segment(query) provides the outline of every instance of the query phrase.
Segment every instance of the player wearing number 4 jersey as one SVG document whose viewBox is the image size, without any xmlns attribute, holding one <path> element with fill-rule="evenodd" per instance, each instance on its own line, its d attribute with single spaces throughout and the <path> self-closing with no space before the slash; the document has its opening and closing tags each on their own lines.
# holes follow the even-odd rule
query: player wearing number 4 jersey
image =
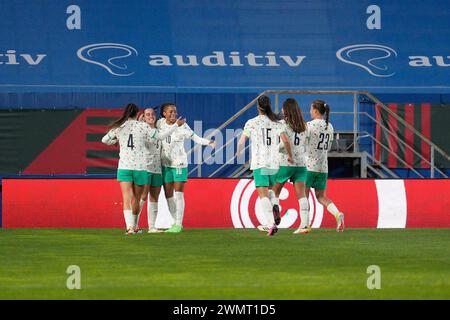
<svg viewBox="0 0 450 320">
<path fill-rule="evenodd" d="M 133 104 L 128 104 L 124 111 L 123 116 L 111 124 L 111 130 L 102 138 L 102 142 L 109 145 L 119 144 L 120 149 L 117 179 L 120 183 L 123 199 L 123 209 L 127 230 L 127 234 L 133 234 L 137 232 L 137 221 L 139 210 L 139 205 L 144 186 L 148 183 L 147 165 L 148 161 L 147 147 L 146 142 L 152 139 L 157 139 L 161 140 L 168 136 L 180 126 L 184 124 L 185 120 L 180 119 L 166 132 L 162 133 L 144 123 L 137 120 L 139 108 Z"/>
<path fill-rule="evenodd" d="M 196 143 L 203 145 L 208 145 L 215 148 L 215 141 L 204 139 L 195 134 L 187 124 L 183 124 L 177 131 L 166 137 L 162 142 L 162 153 L 161 157 L 164 188 L 169 210 L 174 222 L 173 225 L 165 232 L 174 233 L 180 233 L 183 229 L 183 221 L 185 205 L 184 194 L 184 186 L 187 181 L 188 175 L 188 160 L 184 145 L 185 139 L 191 139 Z M 171 128 L 172 124 L 176 121 L 177 113 L 177 109 L 175 103 L 167 103 L 162 105 L 160 111 L 163 118 L 157 121 L 157 127 L 161 132 L 165 132 Z"/>
<path fill-rule="evenodd" d="M 266 220 L 265 225 L 267 228 L 267 235 L 271 236 L 275 234 L 278 230 L 274 215 L 276 215 L 274 208 L 274 204 L 271 200 L 269 189 L 275 184 L 276 174 L 279 169 L 279 144 L 280 138 L 288 154 L 288 161 L 292 162 L 291 146 L 288 138 L 285 133 L 285 126 L 280 123 L 274 113 L 272 112 L 270 99 L 264 95 L 258 98 L 257 106 L 259 115 L 254 118 L 249 120 L 245 125 L 243 133 L 238 143 L 237 152 L 237 157 L 239 157 L 245 145 L 246 139 L 250 138 L 251 144 L 251 164 L 250 168 L 253 172 L 255 184 L 260 199 L 260 203 Z M 258 229 L 265 231 L 264 226 L 260 226 Z"/>
<path fill-rule="evenodd" d="M 316 100 L 311 104 L 310 113 L 313 120 L 307 123 L 308 129 L 308 139 L 306 163 L 307 165 L 306 188 L 306 194 L 308 197 L 310 188 L 314 188 L 317 200 L 334 216 L 337 222 L 337 231 L 341 233 L 344 229 L 344 214 L 337 209 L 335 205 L 325 194 L 328 172 L 328 163 L 327 158 L 328 152 L 331 148 L 331 144 L 333 139 L 333 126 L 329 122 L 330 106 L 325 102 L 321 100 Z"/>
</svg>

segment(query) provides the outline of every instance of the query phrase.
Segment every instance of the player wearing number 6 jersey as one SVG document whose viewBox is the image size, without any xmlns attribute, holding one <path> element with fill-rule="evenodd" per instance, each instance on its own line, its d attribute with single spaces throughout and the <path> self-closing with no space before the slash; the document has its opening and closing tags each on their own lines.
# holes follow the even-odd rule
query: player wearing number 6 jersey
<svg viewBox="0 0 450 320">
<path fill-rule="evenodd" d="M 260 199 L 260 203 L 263 211 L 268 229 L 267 235 L 272 236 L 277 232 L 277 225 L 274 218 L 274 204 L 270 201 L 269 190 L 275 183 L 276 174 L 279 169 L 279 144 L 280 138 L 283 143 L 288 154 L 288 161 L 292 163 L 292 155 L 289 140 L 285 133 L 285 126 L 280 123 L 274 113 L 272 112 L 270 99 L 264 95 L 258 98 L 257 105 L 259 116 L 249 120 L 245 125 L 243 133 L 238 143 L 237 152 L 237 157 L 239 157 L 245 145 L 246 139 L 250 138 L 251 144 L 251 163 L 250 168 L 253 172 L 255 184 Z"/>
<path fill-rule="evenodd" d="M 147 168 L 148 158 L 146 142 L 151 139 L 157 139 L 161 140 L 168 136 L 180 126 L 185 123 L 185 119 L 180 119 L 168 130 L 164 133 L 160 133 L 157 129 L 151 128 L 145 123 L 137 120 L 139 108 L 134 104 L 128 104 L 125 109 L 123 115 L 111 125 L 110 131 L 102 138 L 102 142 L 106 144 L 111 145 L 118 143 L 120 148 L 117 179 L 120 183 L 123 199 L 123 210 L 128 234 L 136 233 L 140 199 L 143 191 L 144 185 L 148 184 L 148 177 Z"/>
<path fill-rule="evenodd" d="M 325 194 L 328 172 L 328 160 L 327 162 L 328 151 L 330 150 L 334 132 L 333 127 L 329 122 L 330 106 L 325 102 L 321 100 L 316 100 L 311 104 L 310 113 L 313 120 L 307 123 L 308 127 L 308 135 L 307 156 L 306 161 L 307 165 L 306 188 L 306 196 L 308 196 L 310 188 L 314 188 L 317 200 L 334 216 L 337 222 L 337 231 L 341 233 L 344 229 L 344 214 L 338 210 L 334 204 Z"/>
<path fill-rule="evenodd" d="M 183 229 L 183 221 L 185 205 L 184 194 L 184 186 L 188 178 L 188 160 L 184 145 L 185 139 L 191 139 L 196 143 L 203 145 L 208 145 L 215 148 L 215 141 L 204 139 L 195 134 L 191 128 L 186 123 L 162 141 L 162 153 L 161 157 L 163 181 L 164 183 L 164 190 L 168 205 L 169 210 L 175 223 L 165 232 L 174 233 L 180 233 Z M 163 118 L 157 121 L 157 128 L 162 132 L 166 132 L 176 120 L 177 114 L 177 109 L 175 103 L 166 103 L 161 106 L 160 112 Z"/>
<path fill-rule="evenodd" d="M 282 122 L 286 127 L 285 132 L 292 146 L 293 163 L 288 162 L 288 157 L 285 153 L 281 153 L 280 169 L 277 174 L 276 181 L 277 182 L 273 189 L 275 193 L 274 203 L 278 208 L 279 204 L 279 196 L 285 183 L 289 180 L 294 184 L 295 193 L 299 203 L 301 222 L 300 231 L 294 233 L 310 233 L 308 217 L 309 210 L 308 201 L 305 194 L 305 184 L 307 172 L 306 165 L 306 143 L 308 135 L 307 127 L 302 115 L 301 111 L 296 100 L 292 98 L 289 98 L 284 101 L 282 110 L 284 118 Z"/>
</svg>

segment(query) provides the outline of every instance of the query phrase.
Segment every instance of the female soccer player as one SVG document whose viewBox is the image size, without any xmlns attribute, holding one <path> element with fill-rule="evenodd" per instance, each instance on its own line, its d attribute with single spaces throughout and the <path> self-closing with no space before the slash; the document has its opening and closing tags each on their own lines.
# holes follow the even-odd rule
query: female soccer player
<svg viewBox="0 0 450 320">
<path fill-rule="evenodd" d="M 159 233 L 163 231 L 156 228 L 155 224 L 158 211 L 158 201 L 162 183 L 161 158 L 161 141 L 156 139 L 147 141 L 147 169 L 149 176 L 148 184 L 144 185 L 144 190 L 140 202 L 140 213 L 141 211 L 149 195 L 150 201 L 147 208 L 148 220 L 148 233 Z M 146 108 L 143 113 L 138 119 L 148 124 L 152 128 L 156 128 L 157 115 L 155 109 L 156 108 Z M 139 220 L 139 214 L 137 219 Z"/>
<path fill-rule="evenodd" d="M 288 138 L 284 132 L 285 130 L 284 126 L 278 121 L 277 116 L 272 112 L 270 99 L 264 95 L 259 97 L 257 102 L 258 116 L 246 122 L 243 133 L 238 143 L 237 152 L 237 157 L 239 157 L 245 145 L 247 138 L 250 138 L 251 144 L 251 164 L 250 168 L 253 172 L 256 187 L 264 215 L 266 219 L 266 225 L 269 227 L 267 235 L 272 237 L 278 230 L 274 217 L 273 204 L 270 199 L 269 194 L 269 188 L 275 184 L 275 175 L 279 168 L 279 139 L 281 139 L 288 154 L 288 161 L 292 163 L 292 157 L 291 146 Z"/>
<path fill-rule="evenodd" d="M 187 124 L 183 124 L 179 129 L 168 136 L 162 142 L 162 154 L 161 158 L 163 179 L 165 195 L 167 200 L 169 210 L 175 223 L 165 232 L 174 233 L 182 232 L 183 226 L 182 227 L 185 206 L 184 193 L 184 186 L 187 181 L 188 171 L 188 161 L 186 152 L 184 148 L 184 140 L 191 139 L 196 143 L 203 145 L 208 145 L 215 149 L 215 141 L 204 139 L 195 134 Z M 162 132 L 166 132 L 175 122 L 177 118 L 177 106 L 173 103 L 166 103 L 161 106 L 160 112 L 162 117 L 157 123 L 157 128 Z"/>
<path fill-rule="evenodd" d="M 168 136 L 185 123 L 185 119 L 179 119 L 167 130 L 163 133 L 151 128 L 146 124 L 137 120 L 139 108 L 134 104 L 128 104 L 125 109 L 122 116 L 113 123 L 109 132 L 102 138 L 102 142 L 109 145 L 119 143 L 120 149 L 117 179 L 120 183 L 123 199 L 123 211 L 127 230 L 127 234 L 134 234 L 138 232 L 136 226 L 137 218 L 139 211 L 139 203 L 143 190 L 143 186 L 148 183 L 146 142 L 152 139 L 157 139 L 161 140 Z"/>
<path fill-rule="evenodd" d="M 300 209 L 301 227 L 293 233 L 307 233 L 311 231 L 308 227 L 308 216 L 309 210 L 308 201 L 305 195 L 306 167 L 306 149 L 307 127 L 296 99 L 289 98 L 284 101 L 282 111 L 285 119 L 280 122 L 286 126 L 285 131 L 292 147 L 292 163 L 288 162 L 288 157 L 285 153 L 281 153 L 280 168 L 276 176 L 276 183 L 272 190 L 275 192 L 274 205 L 279 206 L 279 196 L 285 183 L 289 180 L 294 184 L 295 193 L 298 200 Z"/>
<path fill-rule="evenodd" d="M 310 113 L 313 120 L 307 123 L 308 129 L 308 134 L 307 155 L 306 162 L 307 166 L 306 187 L 305 193 L 308 198 L 310 188 L 314 188 L 317 200 L 335 217 L 337 224 L 337 231 L 341 233 L 344 229 L 344 214 L 338 210 L 334 204 L 325 194 L 328 172 L 327 154 L 330 149 L 333 138 L 333 126 L 329 122 L 330 106 L 325 102 L 321 100 L 316 100 L 311 103 Z"/>
</svg>

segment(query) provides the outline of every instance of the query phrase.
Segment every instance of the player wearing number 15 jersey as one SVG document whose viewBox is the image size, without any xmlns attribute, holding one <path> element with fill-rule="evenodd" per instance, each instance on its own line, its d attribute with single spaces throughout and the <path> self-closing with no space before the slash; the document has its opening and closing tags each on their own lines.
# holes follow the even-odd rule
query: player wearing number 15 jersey
<svg viewBox="0 0 450 320">
<path fill-rule="evenodd" d="M 325 192 L 328 174 L 328 160 L 327 162 L 328 151 L 330 150 L 334 132 L 333 127 L 329 122 L 330 106 L 325 102 L 321 100 L 314 100 L 311 105 L 310 113 L 313 120 L 307 123 L 308 129 L 308 139 L 306 163 L 307 165 L 306 188 L 306 196 L 309 196 L 309 188 L 314 188 L 317 200 L 336 218 L 337 224 L 337 231 L 340 232 L 344 230 L 344 215 L 339 211 L 331 200 L 325 196 Z"/>
<path fill-rule="evenodd" d="M 147 146 L 146 142 L 151 139 L 157 139 L 161 140 L 168 136 L 186 121 L 181 119 L 162 135 L 157 129 L 149 127 L 146 123 L 137 120 L 139 108 L 133 104 L 128 104 L 121 118 L 112 123 L 111 129 L 102 139 L 103 143 L 110 145 L 118 143 L 120 148 L 117 179 L 120 183 L 123 199 L 123 207 L 125 220 L 128 234 L 136 233 L 140 199 L 145 185 L 148 184 L 148 174 L 147 169 L 148 161 Z"/>
<path fill-rule="evenodd" d="M 279 122 L 271 107 L 270 99 L 267 96 L 263 95 L 258 98 L 257 106 L 259 115 L 254 118 L 249 120 L 245 125 L 243 133 L 238 143 L 237 152 L 237 157 L 239 157 L 245 145 L 246 139 L 250 138 L 251 146 L 251 163 L 250 168 L 253 172 L 255 184 L 259 196 L 262 209 L 266 220 L 265 225 L 268 229 L 267 235 L 271 236 L 277 232 L 277 224 L 274 217 L 277 213 L 274 209 L 275 205 L 271 202 L 269 190 L 275 183 L 276 174 L 279 169 L 279 141 L 282 140 L 288 155 L 288 161 L 292 162 L 291 146 L 288 138 L 285 133 L 285 126 Z"/>
</svg>

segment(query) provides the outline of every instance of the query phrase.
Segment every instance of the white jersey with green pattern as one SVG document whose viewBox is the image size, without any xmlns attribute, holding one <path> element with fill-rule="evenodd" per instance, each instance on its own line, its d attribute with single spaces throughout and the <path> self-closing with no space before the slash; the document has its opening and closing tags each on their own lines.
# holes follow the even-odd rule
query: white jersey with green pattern
<svg viewBox="0 0 450 320">
<path fill-rule="evenodd" d="M 193 130 L 185 123 L 169 136 L 165 138 L 162 142 L 162 147 L 161 160 L 162 166 L 166 167 L 179 168 L 183 168 L 188 167 L 188 160 L 184 145 L 184 140 L 191 138 L 194 134 Z M 157 128 L 163 133 L 170 128 L 165 119 L 160 119 L 157 123 Z"/>
<path fill-rule="evenodd" d="M 300 133 L 296 133 L 283 119 L 281 122 L 285 127 L 284 131 L 290 142 L 292 151 L 293 163 L 288 163 L 288 156 L 286 152 L 280 154 L 280 166 L 305 167 L 306 165 L 306 154 L 307 134 L 308 134 L 307 130 Z"/>
<path fill-rule="evenodd" d="M 263 168 L 274 170 L 278 170 L 280 165 L 279 147 L 280 135 L 285 131 L 285 127 L 282 123 L 271 121 L 266 115 L 260 115 L 247 121 L 245 125 L 243 134 L 249 138 L 251 143 L 250 147 L 251 149 L 251 164 L 250 169 L 253 170 Z"/>
<path fill-rule="evenodd" d="M 135 120 L 128 120 L 119 127 L 112 129 L 107 133 L 106 137 L 112 140 L 117 139 L 120 147 L 119 160 L 118 169 L 138 170 L 148 170 L 148 148 L 147 144 L 151 139 L 154 140 L 157 130 L 147 125 L 146 123 Z"/>
<path fill-rule="evenodd" d="M 328 152 L 331 148 L 333 137 L 334 130 L 332 125 L 328 122 L 328 128 L 325 120 L 321 119 L 315 119 L 307 123 L 308 129 L 308 133 L 307 156 L 306 160 L 307 166 L 307 170 L 317 172 L 328 173 L 328 159 L 327 161 Z"/>
<path fill-rule="evenodd" d="M 161 164 L 161 159 L 162 141 L 155 139 L 151 139 L 146 142 L 147 146 L 147 165 L 146 163 L 147 169 L 145 169 L 149 172 L 157 174 L 161 174 L 162 173 Z"/>
</svg>

